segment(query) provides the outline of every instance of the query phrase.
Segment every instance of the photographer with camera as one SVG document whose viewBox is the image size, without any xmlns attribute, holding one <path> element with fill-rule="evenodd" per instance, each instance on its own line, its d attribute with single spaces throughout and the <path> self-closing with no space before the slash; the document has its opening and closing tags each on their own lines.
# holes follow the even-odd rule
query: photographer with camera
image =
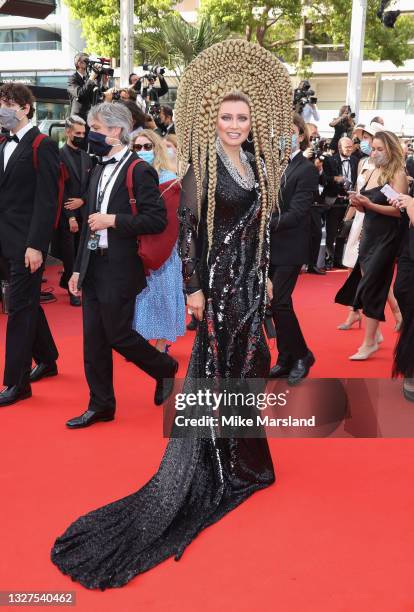
<svg viewBox="0 0 414 612">
<path fill-rule="evenodd" d="M 330 144 L 330 148 L 334 153 L 338 153 L 338 144 L 340 139 L 345 136 L 351 138 L 353 129 L 355 125 L 354 119 L 355 117 L 355 113 L 352 113 L 349 105 L 344 105 L 340 108 L 338 117 L 332 120 L 329 125 L 334 128 L 335 132 Z"/>
<path fill-rule="evenodd" d="M 168 85 L 164 77 L 165 69 L 159 66 L 150 67 L 145 63 L 142 68 L 148 72 L 141 77 L 138 77 L 134 72 L 129 76 L 129 80 L 131 87 L 142 99 L 148 108 L 151 103 L 159 104 L 159 98 L 160 98 L 168 93 L 169 89 Z M 158 78 L 159 87 L 155 87 L 155 83 Z"/>
<path fill-rule="evenodd" d="M 294 102 L 293 104 L 295 112 L 302 115 L 302 116 L 306 124 L 313 120 L 317 122 L 321 119 L 317 107 L 317 99 L 315 96 L 315 92 L 311 88 L 310 82 L 307 80 L 302 80 L 299 84 L 298 88 L 295 89 L 294 94 Z"/>
<path fill-rule="evenodd" d="M 334 268 L 343 268 L 342 261 L 342 257 L 345 241 L 346 240 L 338 236 L 338 230 L 345 215 L 346 209 L 349 202 L 348 192 L 356 182 L 357 176 L 358 160 L 352 156 L 353 148 L 353 143 L 351 139 L 347 137 L 342 137 L 339 141 L 339 152 L 332 156 L 324 158 L 323 167 L 326 183 L 323 195 L 325 205 L 327 209 L 326 214 L 326 269 L 331 270 Z"/>
<path fill-rule="evenodd" d="M 76 71 L 68 80 L 68 85 L 67 89 L 70 99 L 70 111 L 69 115 L 74 115 L 79 116 L 86 121 L 88 113 L 91 107 L 99 102 L 108 87 L 108 83 L 111 70 L 103 66 L 101 59 L 94 64 L 90 59 L 88 54 L 82 53 L 78 53 L 74 59 Z"/>
</svg>

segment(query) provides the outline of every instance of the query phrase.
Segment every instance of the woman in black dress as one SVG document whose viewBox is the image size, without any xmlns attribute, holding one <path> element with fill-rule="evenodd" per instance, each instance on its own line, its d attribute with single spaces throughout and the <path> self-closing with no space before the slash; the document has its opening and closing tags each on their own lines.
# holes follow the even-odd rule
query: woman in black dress
<svg viewBox="0 0 414 612">
<path fill-rule="evenodd" d="M 395 351 L 393 374 L 396 376 L 400 375 L 404 377 L 403 392 L 406 399 L 414 402 L 414 198 L 407 195 L 400 195 L 392 204 L 401 211 L 407 212 L 404 219 L 406 228 L 403 241 L 403 247 L 398 259 L 397 275 L 394 287 L 394 291 L 403 316 L 402 330 Z M 413 185 L 410 192 L 413 196 L 414 190 Z"/>
<path fill-rule="evenodd" d="M 362 310 L 366 318 L 365 336 L 363 343 L 354 355 L 350 356 L 350 360 L 364 360 L 378 350 L 378 323 L 385 320 L 384 310 L 392 280 L 395 262 L 400 246 L 402 229 L 400 212 L 389 203 L 388 199 L 381 190 L 387 184 L 397 192 L 406 194 L 408 189 L 401 146 L 396 136 L 387 130 L 376 134 L 372 144 L 371 159 L 375 166 L 367 177 L 365 185 L 359 193 L 350 197 L 351 203 L 358 210 L 365 213 L 357 263 L 347 280 L 336 296 L 335 301 Z"/>
<path fill-rule="evenodd" d="M 181 218 L 181 251 L 188 291 L 188 303 L 199 323 L 183 392 L 197 391 L 197 379 L 221 380 L 228 378 L 262 378 L 268 375 L 271 357 L 262 331 L 268 264 L 268 230 L 271 207 L 277 197 L 280 173 L 288 161 L 292 118 L 290 81 L 287 72 L 271 53 L 240 39 L 212 46 L 191 64 L 181 82 L 176 110 L 180 160 L 187 168 L 182 187 Z M 218 439 L 213 429 L 200 438 L 171 438 L 158 471 L 141 490 L 77 519 L 56 542 L 52 551 L 52 560 L 62 571 L 89 588 L 118 587 L 172 555 L 178 560 L 186 547 L 201 530 L 217 521 L 256 491 L 273 483 L 274 471 L 266 439 Z M 251 131 L 256 157 L 243 153 L 241 146 Z M 260 79 L 264 69 L 270 82 L 268 101 Z M 259 147 L 266 163 L 266 174 L 259 153 Z M 284 143 L 280 158 L 279 143 Z"/>
</svg>

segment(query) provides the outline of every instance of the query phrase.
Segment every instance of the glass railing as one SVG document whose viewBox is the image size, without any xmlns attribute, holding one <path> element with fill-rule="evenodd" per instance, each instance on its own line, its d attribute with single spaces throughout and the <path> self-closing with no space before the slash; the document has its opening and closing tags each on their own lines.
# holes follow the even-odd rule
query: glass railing
<svg viewBox="0 0 414 612">
<path fill-rule="evenodd" d="M 48 50 L 62 50 L 62 45 L 61 41 L 26 41 L 24 42 L 10 42 L 0 43 L 0 52 L 25 51 L 32 51 L 37 50 L 41 51 Z"/>
</svg>

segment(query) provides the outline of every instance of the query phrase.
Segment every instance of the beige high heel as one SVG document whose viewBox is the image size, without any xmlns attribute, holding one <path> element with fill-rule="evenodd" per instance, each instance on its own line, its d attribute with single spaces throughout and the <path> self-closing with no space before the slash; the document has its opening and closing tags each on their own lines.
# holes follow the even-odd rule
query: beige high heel
<svg viewBox="0 0 414 612">
<path fill-rule="evenodd" d="M 377 344 L 383 343 L 384 339 L 382 332 L 379 330 L 378 329 L 376 333 L 376 337 L 375 339 Z"/>
<path fill-rule="evenodd" d="M 373 353 L 377 351 L 379 347 L 377 343 L 375 343 L 375 344 L 369 347 L 359 347 L 358 352 L 348 358 L 351 360 L 360 361 L 368 359 Z"/>
<path fill-rule="evenodd" d="M 348 330 L 352 328 L 355 323 L 358 323 L 358 328 L 361 329 L 362 322 L 362 318 L 361 314 L 357 314 L 359 315 L 349 323 L 345 322 L 336 327 L 339 330 Z"/>
</svg>

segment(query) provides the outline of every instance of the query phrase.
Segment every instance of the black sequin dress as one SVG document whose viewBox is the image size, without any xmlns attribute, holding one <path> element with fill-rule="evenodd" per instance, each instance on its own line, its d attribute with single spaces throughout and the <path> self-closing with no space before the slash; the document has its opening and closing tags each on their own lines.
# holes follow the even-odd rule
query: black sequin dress
<svg viewBox="0 0 414 612">
<path fill-rule="evenodd" d="M 214 523 L 256 491 L 274 483 L 274 471 L 266 438 L 227 439 L 214 437 L 213 432 L 209 438 L 171 438 L 158 471 L 146 485 L 135 493 L 80 517 L 56 540 L 51 557 L 60 570 L 88 588 L 118 587 L 171 556 L 179 559 L 187 545 L 206 527 Z M 216 203 L 213 240 L 208 262 L 206 243 L 206 227 L 201 221 L 198 225 L 194 174 L 190 169 L 183 181 L 183 194 L 180 212 L 182 224 L 181 251 L 189 289 L 203 289 L 206 299 L 205 319 L 199 325 L 186 377 L 185 390 L 190 390 L 195 378 L 265 378 L 269 372 L 270 356 L 262 328 L 268 261 L 268 236 L 265 241 L 262 266 L 256 266 L 260 218 L 260 203 L 257 183 L 253 190 L 246 190 L 234 181 L 218 156 Z"/>
</svg>

